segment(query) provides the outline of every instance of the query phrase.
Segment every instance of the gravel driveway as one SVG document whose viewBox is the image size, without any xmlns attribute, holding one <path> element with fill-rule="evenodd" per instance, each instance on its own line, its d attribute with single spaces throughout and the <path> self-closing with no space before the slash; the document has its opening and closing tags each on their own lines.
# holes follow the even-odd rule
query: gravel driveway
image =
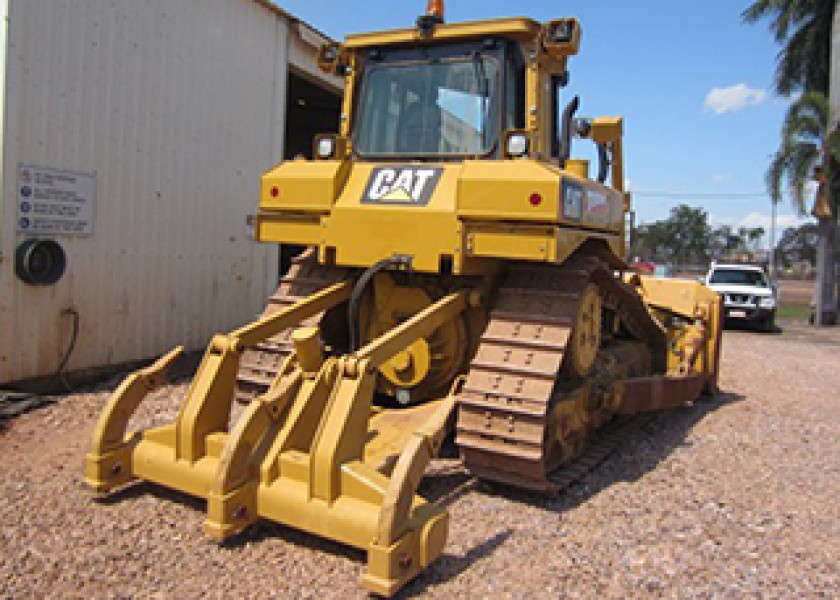
<svg viewBox="0 0 840 600">
<path fill-rule="evenodd" d="M 489 489 L 469 479 L 454 459 L 438 460 L 422 491 L 449 503 L 453 523 L 445 556 L 404 591 L 404 596 L 493 598 L 596 597 L 769 597 L 840 597 L 840 328 L 819 331 L 789 323 L 780 335 L 728 330 L 724 336 L 722 396 L 659 415 L 642 424 L 616 454 L 557 499 Z M 207 540 L 201 532 L 202 502 L 145 483 L 132 486 L 103 502 L 94 502 L 80 484 L 83 458 L 94 423 L 115 381 L 96 390 L 64 396 L 58 403 L 11 420 L 0 434 L 0 596 L 9 598 L 244 597 L 344 598 L 365 597 L 356 584 L 364 563 L 364 554 L 275 524 L 262 523 L 222 547 Z M 139 423 L 171 421 L 186 385 L 182 382 L 160 390 L 142 406 Z"/>
</svg>

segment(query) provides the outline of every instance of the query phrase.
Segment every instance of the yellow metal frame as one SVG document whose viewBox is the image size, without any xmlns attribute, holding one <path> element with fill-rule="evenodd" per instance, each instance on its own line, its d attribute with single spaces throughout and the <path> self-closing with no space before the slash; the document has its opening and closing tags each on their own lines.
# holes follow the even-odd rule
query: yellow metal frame
<svg viewBox="0 0 840 600">
<path fill-rule="evenodd" d="M 680 327 L 668 327 L 667 332 L 669 348 L 667 371 L 674 376 L 699 375 L 703 380 L 703 388 L 709 393 L 716 393 L 719 374 L 723 317 L 722 299 L 716 293 L 704 285 L 694 281 L 630 275 L 629 280 L 633 283 L 649 310 L 663 322 L 668 315 L 679 315 L 686 323 Z"/>
<path fill-rule="evenodd" d="M 219 540 L 234 534 L 260 518 L 270 519 L 366 550 L 369 564 L 361 584 L 372 592 L 389 596 L 440 556 L 447 536 L 448 516 L 444 509 L 430 504 L 415 494 L 423 472 L 439 447 L 451 421 L 455 401 L 451 396 L 425 405 L 419 413 L 410 413 L 406 425 L 390 420 L 392 438 L 386 444 L 369 447 L 372 400 L 380 367 L 416 340 L 427 337 L 470 305 L 483 301 L 480 293 L 459 292 L 447 295 L 349 356 L 323 359 L 316 329 L 297 330 L 293 336 L 296 351 L 267 392 L 251 403 L 228 435 L 227 430 L 240 351 L 349 298 L 350 285 L 342 282 L 227 336 L 214 337 L 174 424 L 127 435 L 127 422 L 149 390 L 162 382 L 165 371 L 179 353 L 178 348 L 150 367 L 131 376 L 112 396 L 97 425 L 86 461 L 86 483 L 97 492 L 107 492 L 138 477 L 208 499 L 205 533 Z"/>
<path fill-rule="evenodd" d="M 462 39 L 471 37 L 500 35 L 523 39 L 533 39 L 539 34 L 541 26 L 537 21 L 523 17 L 482 20 L 458 23 L 442 24 L 436 26 L 430 35 L 422 36 L 417 28 L 409 28 L 371 33 L 351 34 L 346 37 L 344 47 L 351 49 L 367 48 L 384 45 L 431 42 Z"/>
</svg>

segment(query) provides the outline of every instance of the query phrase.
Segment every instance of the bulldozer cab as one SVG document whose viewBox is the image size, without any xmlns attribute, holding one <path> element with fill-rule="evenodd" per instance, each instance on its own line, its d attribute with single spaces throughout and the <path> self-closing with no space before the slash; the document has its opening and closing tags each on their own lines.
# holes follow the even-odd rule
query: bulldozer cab
<svg viewBox="0 0 840 600">
<path fill-rule="evenodd" d="M 369 51 L 363 75 L 352 136 L 354 150 L 360 158 L 376 160 L 450 160 L 468 157 L 498 157 L 504 114 L 514 114 L 516 106 L 506 106 L 513 99 L 498 92 L 508 86 L 515 90 L 523 88 L 521 74 L 505 69 L 507 54 L 513 50 L 504 40 L 492 40 L 428 47 Z"/>
<path fill-rule="evenodd" d="M 344 43 L 331 43 L 320 49 L 318 63 L 323 70 L 346 78 L 339 134 L 319 136 L 314 142 L 314 160 L 285 162 L 266 173 L 262 179 L 260 211 L 256 219 L 256 238 L 261 241 L 316 247 L 318 263 L 362 269 L 394 255 L 410 257 L 412 270 L 428 273 L 474 276 L 495 272 L 508 260 L 517 259 L 561 264 L 597 232 L 598 242 L 614 257 L 624 256 L 624 216 L 629 204 L 623 190 L 622 120 L 618 118 L 576 119 L 577 97 L 561 111 L 559 90 L 568 82 L 567 59 L 578 52 L 581 30 L 576 18 L 557 19 L 542 24 L 525 17 L 449 24 L 431 9 L 414 28 L 348 36 Z M 589 139 L 599 147 L 598 177 L 590 179 L 588 162 L 570 157 L 574 137 Z"/>
<path fill-rule="evenodd" d="M 532 149 L 547 158 L 558 156 L 561 144 L 561 113 L 557 106 L 559 88 L 567 83 L 566 59 L 577 52 L 581 29 L 576 19 L 560 19 L 541 25 L 528 19 L 507 19 L 467 24 L 445 25 L 441 19 L 434 22 L 420 18 L 416 30 L 391 32 L 387 35 L 349 36 L 346 45 L 332 44 L 322 49 L 319 62 L 324 71 L 345 75 L 351 88 L 342 118 L 342 135 L 347 138 L 356 159 L 378 161 L 416 160 L 421 161 L 454 161 L 468 159 L 502 159 L 511 156 L 504 144 L 510 132 L 527 132 L 537 143 L 534 148 L 514 148 L 517 157 Z M 526 99 L 530 100 L 532 120 L 527 119 Z"/>
</svg>

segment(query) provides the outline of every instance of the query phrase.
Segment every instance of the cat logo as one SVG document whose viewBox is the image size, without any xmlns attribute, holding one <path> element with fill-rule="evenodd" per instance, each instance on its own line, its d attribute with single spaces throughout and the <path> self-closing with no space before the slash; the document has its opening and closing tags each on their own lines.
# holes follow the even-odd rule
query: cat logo
<svg viewBox="0 0 840 600">
<path fill-rule="evenodd" d="M 377 167 L 372 172 L 362 199 L 362 203 L 368 203 L 425 206 L 429 201 L 441 177 L 442 167 L 423 167 L 395 166 L 393 167 Z"/>
</svg>

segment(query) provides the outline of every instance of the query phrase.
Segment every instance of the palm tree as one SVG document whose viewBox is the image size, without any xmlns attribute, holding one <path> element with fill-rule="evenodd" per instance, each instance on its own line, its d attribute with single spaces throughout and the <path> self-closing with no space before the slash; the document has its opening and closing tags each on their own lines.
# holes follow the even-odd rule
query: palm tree
<svg viewBox="0 0 840 600">
<path fill-rule="evenodd" d="M 775 82 L 776 91 L 785 97 L 802 90 L 822 92 L 827 95 L 829 91 L 830 55 L 832 22 L 836 4 L 836 0 L 757 0 L 741 14 L 746 23 L 754 23 L 765 18 L 771 18 L 770 28 L 777 42 L 784 45 L 778 56 Z"/>
<path fill-rule="evenodd" d="M 824 94 L 817 92 L 807 92 L 790 106 L 784 121 L 780 146 L 773 158 L 767 173 L 767 184 L 773 202 L 778 203 L 782 197 L 783 184 L 787 183 L 793 203 L 800 214 L 804 214 L 806 207 L 805 189 L 807 183 L 816 179 L 819 183 L 816 202 L 812 214 L 819 219 L 818 233 L 820 237 L 817 268 L 821 273 L 816 293 L 821 295 L 816 304 L 815 322 L 819 325 L 831 325 L 837 323 L 833 299 L 835 283 L 835 243 L 837 219 L 828 200 L 828 183 L 840 179 L 837 167 L 840 163 L 840 127 L 831 128 L 829 101 Z"/>
<path fill-rule="evenodd" d="M 829 93 L 831 62 L 838 59 L 840 48 L 832 48 L 832 34 L 836 16 L 840 15 L 840 0 L 757 0 L 741 14 L 746 22 L 753 23 L 764 18 L 771 18 L 770 29 L 779 43 L 783 45 L 778 57 L 775 84 L 777 93 L 786 96 L 801 91 L 805 94 L 790 107 L 782 133 L 781 145 L 772 162 L 768 174 L 768 181 L 773 202 L 778 202 L 781 196 L 782 179 L 786 179 L 793 192 L 793 200 L 800 212 L 804 212 L 803 192 L 806 184 L 815 175 L 813 167 L 820 166 L 823 174 L 822 194 L 829 208 L 828 215 L 819 218 L 817 313 L 816 322 L 821 325 L 834 324 L 836 320 L 835 283 L 835 243 L 840 190 L 840 159 L 833 149 L 832 136 L 828 135 L 830 119 L 826 97 Z M 834 82 L 835 90 L 831 94 L 840 93 L 840 82 Z M 810 95 L 818 92 L 819 97 Z"/>
<path fill-rule="evenodd" d="M 813 180 L 816 173 L 823 173 L 827 182 L 832 179 L 832 158 L 836 161 L 840 161 L 840 128 L 829 131 L 830 115 L 829 102 L 825 95 L 819 92 L 806 92 L 789 107 L 782 128 L 780 147 L 774 156 L 767 173 L 767 184 L 772 200 L 777 203 L 781 201 L 785 186 L 789 190 L 794 206 L 800 214 L 806 214 L 806 185 Z"/>
</svg>

